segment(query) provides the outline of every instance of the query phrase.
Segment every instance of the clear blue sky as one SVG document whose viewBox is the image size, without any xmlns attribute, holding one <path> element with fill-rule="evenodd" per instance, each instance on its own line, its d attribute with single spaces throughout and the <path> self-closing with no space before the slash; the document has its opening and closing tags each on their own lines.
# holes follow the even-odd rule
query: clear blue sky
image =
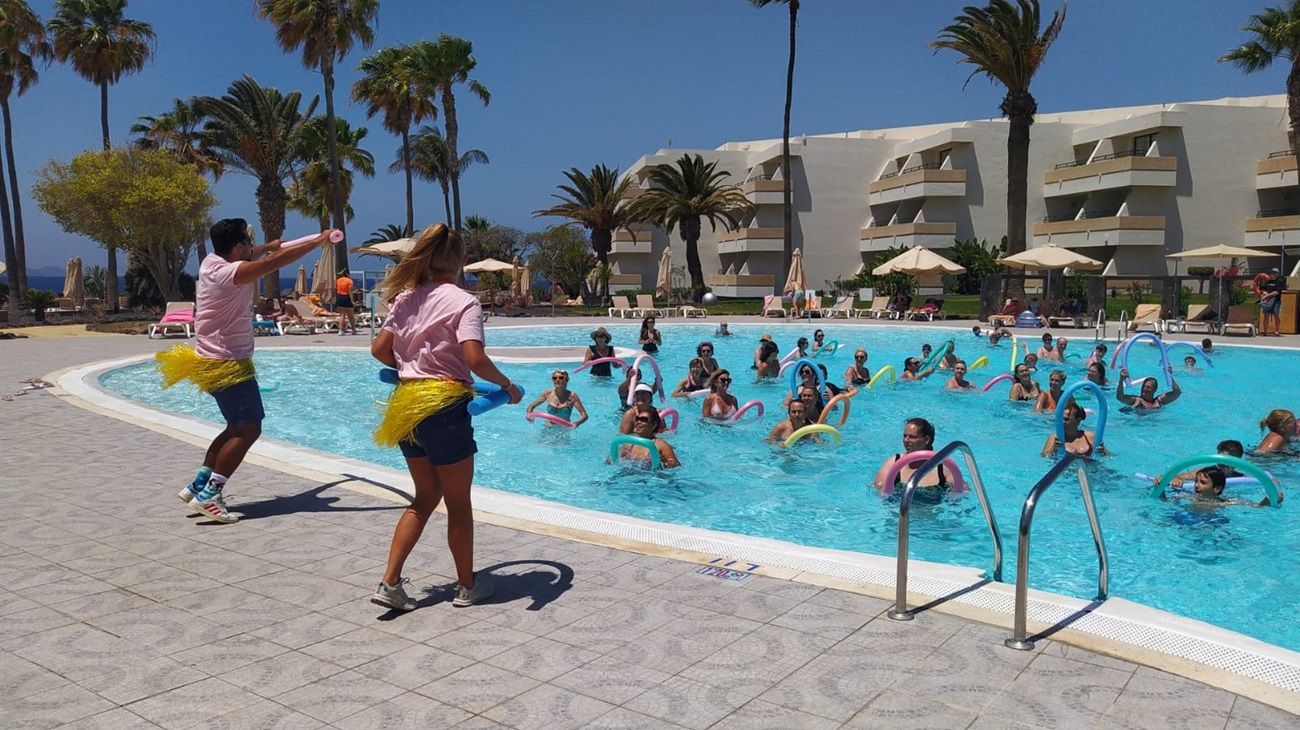
<svg viewBox="0 0 1300 730">
<path fill-rule="evenodd" d="M 563 169 L 603 163 L 624 168 L 638 157 L 665 146 L 711 148 L 725 141 L 780 137 L 786 51 L 785 8 L 754 9 L 744 0 L 484 0 L 455 3 L 426 0 L 382 0 L 374 48 L 451 33 L 474 41 L 478 78 L 493 94 L 486 109 L 465 94 L 458 98 L 462 148 L 481 148 L 492 163 L 469 171 L 461 184 L 464 211 L 530 231 L 554 221 L 531 218 L 530 211 L 546 206 Z M 810 134 L 998 116 L 999 89 L 981 78 L 961 89 L 967 73 L 948 52 L 934 55 L 925 45 L 966 3 L 961 0 L 804 0 L 801 11 L 792 134 Z M 1042 112 L 1253 95 L 1283 93 L 1286 69 L 1279 67 L 1248 76 L 1214 59 L 1244 39 L 1239 28 L 1269 0 L 1072 0 L 1064 31 L 1032 87 Z M 125 78 L 110 90 L 110 125 L 114 142 L 125 142 L 136 116 L 164 112 L 176 97 L 219 94 L 245 72 L 264 84 L 319 94 L 320 77 L 277 48 L 270 25 L 255 18 L 252 0 L 132 0 L 127 15 L 152 23 L 158 37 L 155 57 L 143 72 Z M 12 103 L 19 174 L 25 191 L 48 158 L 65 159 L 100 144 L 97 89 L 58 63 L 43 71 L 39 86 Z M 374 179 L 359 181 L 351 202 L 358 213 L 349 227 L 350 241 L 359 242 L 380 225 L 405 219 L 402 176 L 378 172 Z M 29 267 L 61 266 L 68 257 L 81 254 L 89 266 L 103 261 L 93 243 L 67 234 L 24 197 Z M 345 98 L 364 51 L 357 50 L 343 61 L 338 80 L 340 115 L 371 128 L 367 146 L 382 171 L 392 159 L 399 142 Z M 219 216 L 256 217 L 252 178 L 231 174 L 215 185 Z M 441 219 L 442 203 L 435 186 L 416 184 L 416 224 Z M 309 232 L 313 225 L 291 214 L 286 237 Z M 53 13 L 53 0 L 31 0 L 43 20 Z"/>
</svg>

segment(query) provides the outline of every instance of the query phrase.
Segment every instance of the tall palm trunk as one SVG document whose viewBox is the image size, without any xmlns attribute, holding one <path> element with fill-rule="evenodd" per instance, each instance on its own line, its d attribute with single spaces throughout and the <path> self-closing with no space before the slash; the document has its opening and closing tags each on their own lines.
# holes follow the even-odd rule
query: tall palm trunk
<svg viewBox="0 0 1300 730">
<path fill-rule="evenodd" d="M 1007 148 L 1007 254 L 1012 255 L 1026 250 L 1028 166 L 1030 139 L 1030 130 L 1036 110 L 1036 101 L 1028 91 L 1008 92 L 1002 104 L 1003 110 L 1009 121 Z M 1024 277 L 1022 272 L 1018 275 L 1012 274 L 1009 283 L 1009 296 L 1024 299 Z"/>
<path fill-rule="evenodd" d="M 334 228 L 341 231 L 345 230 L 345 208 L 337 145 L 337 134 L 334 103 L 334 60 L 332 51 L 322 63 L 321 69 L 324 81 L 327 127 L 327 151 L 330 167 L 332 212 Z M 349 270 L 346 245 L 346 238 L 335 244 L 337 264 L 340 270 L 346 274 Z"/>
<path fill-rule="evenodd" d="M 116 247 L 109 245 L 107 249 L 107 276 L 105 290 L 106 303 L 108 310 L 115 314 L 120 311 L 118 296 L 118 270 L 116 254 Z M 100 81 L 101 125 L 103 149 L 109 151 L 111 146 L 108 117 L 108 85 L 107 81 Z"/>
<path fill-rule="evenodd" d="M 449 150 L 450 169 L 449 170 L 453 205 L 454 219 L 453 229 L 459 231 L 461 227 L 461 205 L 459 181 L 460 172 L 459 168 L 458 137 L 458 124 L 456 119 L 454 98 L 450 84 L 445 84 L 441 90 L 441 97 L 444 110 L 444 118 L 446 130 L 446 139 Z"/>
<path fill-rule="evenodd" d="M 783 222 L 782 281 L 787 277 L 791 265 L 793 248 L 792 235 L 792 188 L 790 154 L 790 127 L 794 73 L 796 54 L 796 34 L 799 0 L 789 0 L 789 50 L 783 123 L 782 173 L 783 183 Z"/>
<path fill-rule="evenodd" d="M 444 204 L 446 219 L 446 223 L 450 228 L 453 222 L 451 206 L 451 201 L 449 189 L 449 181 L 441 180 L 439 182 L 442 193 Z"/>
<path fill-rule="evenodd" d="M 699 216 L 689 216 L 681 219 L 679 225 L 681 234 L 686 244 L 686 254 L 687 266 L 691 282 L 691 293 L 692 301 L 697 302 L 701 300 L 705 288 L 704 279 L 698 248 L 698 243 L 701 233 L 701 220 Z"/>
<path fill-rule="evenodd" d="M 409 126 L 404 126 L 401 134 L 402 140 L 402 147 L 403 167 L 405 172 L 406 214 L 406 226 L 409 233 L 414 236 L 413 191 L 413 177 L 411 167 L 409 139 Z"/>
<path fill-rule="evenodd" d="M 25 240 L 20 200 L 20 194 L 17 178 L 12 132 L 12 124 L 8 97 L 0 98 L 0 115 L 2 115 L 4 127 L 4 142 L 12 206 L 12 222 L 14 239 L 15 267 L 9 270 L 9 280 L 16 288 L 19 299 L 24 295 L 28 288 L 28 284 L 25 255 Z"/>
<path fill-rule="evenodd" d="M 14 241 L 11 225 L 7 188 L 4 184 L 2 170 L 0 170 L 0 232 L 3 236 L 5 263 L 8 271 L 13 272 L 17 266 Z M 10 273 L 9 280 L 10 284 L 7 302 L 8 320 L 11 325 L 17 323 L 20 312 L 20 299 L 17 293 L 17 287 L 14 281 L 14 275 Z"/>
<path fill-rule="evenodd" d="M 1288 111 L 1292 134 L 1292 152 L 1300 160 L 1300 58 L 1295 58 L 1292 63 L 1286 82 Z"/>
<path fill-rule="evenodd" d="M 259 219 L 265 241 L 271 241 L 281 238 L 284 232 L 287 195 L 282 181 L 277 178 L 260 179 L 256 192 Z M 274 270 L 265 275 L 263 282 L 263 296 L 278 298 L 280 294 L 279 270 Z"/>
</svg>

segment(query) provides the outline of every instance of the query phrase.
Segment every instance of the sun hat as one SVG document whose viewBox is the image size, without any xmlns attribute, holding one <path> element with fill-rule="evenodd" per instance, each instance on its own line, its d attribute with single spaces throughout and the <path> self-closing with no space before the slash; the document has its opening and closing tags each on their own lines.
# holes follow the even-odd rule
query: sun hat
<svg viewBox="0 0 1300 730">
<path fill-rule="evenodd" d="M 772 342 L 772 337 L 770 333 L 765 332 L 760 335 L 759 340 L 762 341 L 767 341 Z"/>
<path fill-rule="evenodd" d="M 646 383 L 639 383 L 634 390 L 634 392 L 643 392 L 654 393 L 654 388 Z"/>
<path fill-rule="evenodd" d="M 610 339 L 610 335 L 608 331 L 602 326 L 597 328 L 591 332 L 590 337 L 594 340 L 602 336 L 606 338 L 606 339 Z"/>
</svg>

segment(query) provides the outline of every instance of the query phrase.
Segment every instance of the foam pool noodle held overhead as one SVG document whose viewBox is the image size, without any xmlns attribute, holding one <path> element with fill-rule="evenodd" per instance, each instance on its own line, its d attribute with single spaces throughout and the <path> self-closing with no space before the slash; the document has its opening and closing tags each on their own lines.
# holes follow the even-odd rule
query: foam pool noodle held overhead
<svg viewBox="0 0 1300 730">
<path fill-rule="evenodd" d="M 474 392 L 469 386 L 459 381 L 420 379 L 401 382 L 394 390 L 389 400 L 381 422 L 372 435 L 375 442 L 379 446 L 393 447 L 410 435 L 419 423 L 429 416 L 444 410 L 461 401 L 473 396 Z"/>
<path fill-rule="evenodd" d="M 189 380 L 204 393 L 212 393 L 255 378 L 255 369 L 251 359 L 233 360 L 219 360 L 200 357 L 191 345 L 181 344 L 155 354 L 156 366 L 162 377 L 162 388 L 169 388 L 183 380 Z"/>
</svg>

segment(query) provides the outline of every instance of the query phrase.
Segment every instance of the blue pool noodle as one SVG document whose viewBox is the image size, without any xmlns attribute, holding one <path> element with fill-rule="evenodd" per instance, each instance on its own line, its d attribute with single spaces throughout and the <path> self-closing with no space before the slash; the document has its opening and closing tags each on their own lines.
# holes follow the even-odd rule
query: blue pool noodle
<svg viewBox="0 0 1300 730">
<path fill-rule="evenodd" d="M 492 409 L 509 402 L 510 393 L 491 383 L 475 382 L 473 387 L 478 396 L 472 400 L 468 406 L 468 411 L 471 416 L 478 416 Z M 379 371 L 379 378 L 381 382 L 394 385 L 399 383 L 398 370 L 390 368 L 384 368 Z M 522 386 L 518 386 L 522 397 L 524 393 Z"/>
</svg>

